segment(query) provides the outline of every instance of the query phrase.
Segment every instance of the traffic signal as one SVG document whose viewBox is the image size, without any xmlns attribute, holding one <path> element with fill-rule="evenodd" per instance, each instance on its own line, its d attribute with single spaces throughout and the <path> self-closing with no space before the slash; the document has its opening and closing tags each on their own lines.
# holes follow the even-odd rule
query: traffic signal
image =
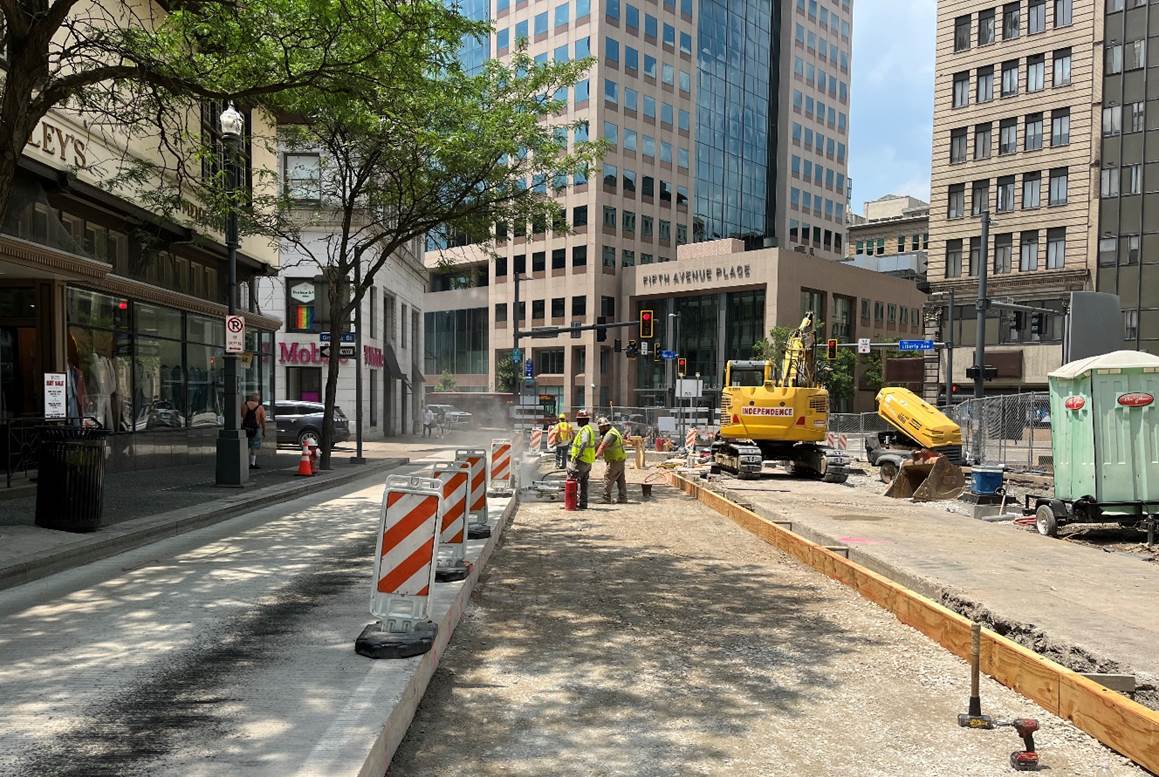
<svg viewBox="0 0 1159 777">
<path fill-rule="evenodd" d="M 597 318 L 597 327 L 596 331 L 597 335 L 597 342 L 606 342 L 607 336 L 606 318 L 602 315 Z"/>
<path fill-rule="evenodd" d="M 627 358 L 636 358 L 639 354 L 639 348 L 637 340 L 629 340 L 625 351 Z"/>
<path fill-rule="evenodd" d="M 683 357 L 679 357 L 677 360 L 677 367 L 678 377 L 682 378 L 686 375 L 687 367 L 687 359 Z"/>
<path fill-rule="evenodd" d="M 614 341 L 613 351 L 617 353 L 622 352 L 622 343 L 621 339 L 617 338 Z"/>
<path fill-rule="evenodd" d="M 639 313 L 639 335 L 641 339 L 652 339 L 654 336 L 654 313 L 652 309 L 641 309 Z"/>
<path fill-rule="evenodd" d="M 827 359 L 831 361 L 835 360 L 837 357 L 838 343 L 838 339 L 827 339 Z"/>
<path fill-rule="evenodd" d="M 582 333 L 580 328 L 582 324 L 578 321 L 573 321 L 571 325 L 571 335 L 572 339 L 580 339 Z"/>
</svg>

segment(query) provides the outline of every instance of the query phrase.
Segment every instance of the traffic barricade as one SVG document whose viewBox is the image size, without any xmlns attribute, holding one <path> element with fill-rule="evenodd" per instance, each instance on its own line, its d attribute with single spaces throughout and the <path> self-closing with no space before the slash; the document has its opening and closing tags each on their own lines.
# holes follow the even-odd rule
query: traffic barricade
<svg viewBox="0 0 1159 777">
<path fill-rule="evenodd" d="M 543 433 L 542 429 L 537 428 L 530 430 L 529 439 L 529 450 L 537 453 L 542 450 L 543 440 Z"/>
<path fill-rule="evenodd" d="M 456 449 L 455 454 L 456 460 L 466 461 L 471 466 L 469 500 L 468 539 L 483 539 L 491 536 L 491 530 L 487 522 L 488 517 L 486 493 L 488 453 L 482 449 Z"/>
<path fill-rule="evenodd" d="M 439 543 L 440 515 L 443 487 L 439 480 L 410 476 L 392 476 L 387 480 L 378 532 L 369 611 L 379 620 L 367 626 L 356 640 L 356 653 L 373 658 L 405 658 L 430 651 L 437 633 L 437 626 L 430 618 L 430 593 L 434 584 Z"/>
<path fill-rule="evenodd" d="M 504 439 L 493 439 L 490 446 L 491 450 L 491 459 L 489 481 L 489 492 L 496 495 L 510 495 L 513 491 L 512 446 L 510 440 Z"/>
<path fill-rule="evenodd" d="M 441 528 L 436 576 L 438 582 L 451 582 L 464 579 L 470 574 L 470 566 L 465 560 L 465 547 L 470 467 L 464 463 L 452 463 L 444 462 L 433 465 L 433 477 L 441 482 L 443 499 L 440 520 Z"/>
</svg>

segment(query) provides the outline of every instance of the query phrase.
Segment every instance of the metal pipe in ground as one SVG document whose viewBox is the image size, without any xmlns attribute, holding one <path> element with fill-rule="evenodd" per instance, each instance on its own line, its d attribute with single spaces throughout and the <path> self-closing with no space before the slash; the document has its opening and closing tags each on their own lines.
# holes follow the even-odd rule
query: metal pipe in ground
<svg viewBox="0 0 1159 777">
<path fill-rule="evenodd" d="M 981 625 L 975 622 L 971 624 L 971 652 L 970 657 L 971 679 L 971 687 L 968 714 L 972 717 L 981 716 L 980 693 L 980 647 Z"/>
</svg>

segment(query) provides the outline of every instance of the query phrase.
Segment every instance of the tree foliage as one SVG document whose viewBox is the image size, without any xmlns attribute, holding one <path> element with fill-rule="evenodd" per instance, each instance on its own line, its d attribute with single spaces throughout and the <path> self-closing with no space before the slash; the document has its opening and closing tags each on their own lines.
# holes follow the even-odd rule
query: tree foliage
<svg viewBox="0 0 1159 777">
<path fill-rule="evenodd" d="M 442 392 L 448 392 L 453 391 L 457 386 L 457 382 L 453 374 L 448 371 L 444 370 L 440 377 L 436 390 Z"/>
<path fill-rule="evenodd" d="M 514 393 L 518 388 L 518 382 L 520 377 L 519 372 L 515 363 L 512 359 L 510 353 L 500 353 L 496 362 L 496 391 Z"/>
</svg>

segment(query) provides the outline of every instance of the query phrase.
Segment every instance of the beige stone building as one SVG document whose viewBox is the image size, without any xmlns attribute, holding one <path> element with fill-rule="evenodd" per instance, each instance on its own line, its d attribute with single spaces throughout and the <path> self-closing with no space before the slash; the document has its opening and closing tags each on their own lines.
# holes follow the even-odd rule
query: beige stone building
<svg viewBox="0 0 1159 777">
<path fill-rule="evenodd" d="M 974 306 L 981 255 L 987 256 L 991 297 L 1058 310 L 1058 315 L 991 310 L 987 328 L 988 362 L 999 368 L 998 379 L 987 387 L 992 391 L 1043 388 L 1047 372 L 1061 363 L 1062 311 L 1070 291 L 1092 288 L 1091 264 L 1096 238 L 1097 170 L 1101 82 L 1102 4 L 1059 0 L 1022 0 L 1006 3 L 977 0 L 943 0 L 938 3 L 928 277 L 938 307 L 930 318 L 930 335 L 956 344 L 953 381 L 963 383 L 975 340 Z M 988 211 L 991 216 L 989 243 L 982 251 L 980 215 Z M 946 325 L 948 291 L 955 291 L 955 323 L 952 332 Z"/>
</svg>

